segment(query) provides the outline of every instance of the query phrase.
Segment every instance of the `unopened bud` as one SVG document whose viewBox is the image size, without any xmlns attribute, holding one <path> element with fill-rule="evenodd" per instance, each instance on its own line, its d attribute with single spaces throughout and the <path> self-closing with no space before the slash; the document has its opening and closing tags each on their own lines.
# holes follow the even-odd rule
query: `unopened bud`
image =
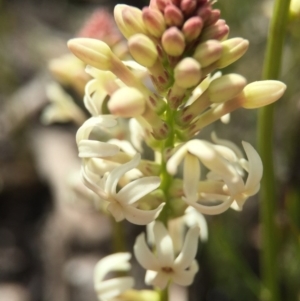
<svg viewBox="0 0 300 301">
<path fill-rule="evenodd" d="M 68 46 L 72 53 L 80 59 L 85 63 L 101 70 L 110 70 L 111 66 L 112 52 L 108 45 L 103 42 L 99 40 L 86 38 L 75 38 L 77 39 L 72 39 L 68 41 Z"/>
<path fill-rule="evenodd" d="M 189 18 L 183 25 L 182 31 L 185 37 L 186 41 L 188 41 L 189 42 L 194 40 L 197 39 L 201 32 L 203 25 L 202 19 L 199 17 L 197 16 Z"/>
<path fill-rule="evenodd" d="M 123 87 L 114 92 L 110 99 L 108 103 L 108 107 L 110 111 L 113 115 L 120 116 L 126 118 L 132 117 L 139 116 L 144 112 L 146 104 L 145 100 L 145 96 L 138 90 L 134 88 L 128 87 Z"/>
<path fill-rule="evenodd" d="M 148 32 L 152 35 L 157 38 L 161 37 L 166 28 L 166 26 L 164 18 L 161 12 L 157 10 L 151 9 L 147 7 L 146 7 L 142 10 L 142 14 L 143 20 Z"/>
<path fill-rule="evenodd" d="M 221 58 L 222 52 L 222 45 L 219 41 L 215 40 L 209 40 L 207 41 L 199 44 L 197 47 L 193 56 L 201 65 L 202 69 L 210 65 L 216 61 Z"/>
<path fill-rule="evenodd" d="M 212 39 L 220 40 L 220 41 L 224 39 L 228 36 L 229 31 L 229 27 L 228 26 L 224 20 L 219 19 L 215 24 L 209 26 L 204 29 L 201 35 L 201 41 L 204 41 Z"/>
<path fill-rule="evenodd" d="M 130 36 L 131 36 L 137 33 L 146 33 L 146 29 L 142 16 L 142 11 L 137 8 L 134 7 L 121 4 L 119 4 L 115 6 L 114 13 L 115 20 L 119 29 L 127 40 Z"/>
<path fill-rule="evenodd" d="M 237 74 L 229 74 L 224 76 L 223 76 L 212 81 L 209 86 L 208 89 L 208 93 L 210 101 L 215 103 L 219 103 L 227 101 L 233 98 L 242 92 L 247 83 L 245 78 Z"/>
<path fill-rule="evenodd" d="M 156 5 L 160 11 L 164 11 L 165 7 L 168 5 L 169 1 L 167 0 L 156 0 Z"/>
<path fill-rule="evenodd" d="M 242 38 L 233 38 L 222 42 L 223 52 L 222 50 L 222 55 L 218 62 L 218 66 L 219 68 L 223 68 L 231 64 L 237 60 L 244 55 L 248 48 L 249 44 L 248 40 L 246 40 Z"/>
<path fill-rule="evenodd" d="M 143 66 L 148 67 L 149 67 L 153 66 L 158 56 L 158 54 L 155 45 L 150 38 L 142 34 L 135 34 L 129 38 L 128 43 L 129 50 L 132 56 L 137 62 Z"/>
<path fill-rule="evenodd" d="M 189 57 L 182 59 L 177 65 L 174 70 L 174 78 L 177 85 L 183 88 L 190 88 L 197 85 L 199 82 L 201 78 L 201 67 L 199 63 L 194 59 Z"/>
<path fill-rule="evenodd" d="M 175 27 L 171 27 L 165 31 L 162 37 L 162 44 L 163 48 L 168 55 L 173 56 L 179 56 L 184 52 L 185 48 L 185 42 L 183 33 L 177 28 Z"/>
<path fill-rule="evenodd" d="M 290 18 L 291 20 L 300 19 L 300 1 L 298 0 L 291 0 L 290 5 L 289 12 Z"/>
<path fill-rule="evenodd" d="M 205 23 L 207 27 L 208 26 L 214 24 L 219 20 L 221 14 L 220 10 L 216 9 L 215 9 L 213 10 L 212 10 L 209 17 Z"/>
<path fill-rule="evenodd" d="M 183 24 L 184 18 L 184 17 L 180 9 L 174 5 L 170 4 L 166 6 L 164 10 L 164 17 L 167 25 L 172 26 L 180 26 Z"/>
<path fill-rule="evenodd" d="M 251 109 L 257 108 L 268 105 L 278 100 L 283 94 L 286 89 L 286 85 L 280 81 L 272 80 L 266 80 L 264 81 L 259 81 L 251 83 L 245 87 L 243 91 L 245 99 L 242 105 L 244 108 Z"/>
<path fill-rule="evenodd" d="M 197 5 L 197 1 L 193 0 L 182 0 L 180 4 L 181 11 L 187 16 L 193 13 Z"/>
</svg>

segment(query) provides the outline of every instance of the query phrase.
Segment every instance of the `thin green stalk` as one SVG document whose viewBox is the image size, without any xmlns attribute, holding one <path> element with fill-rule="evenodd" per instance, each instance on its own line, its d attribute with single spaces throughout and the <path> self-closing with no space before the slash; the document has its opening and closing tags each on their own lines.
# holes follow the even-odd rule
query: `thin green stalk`
<svg viewBox="0 0 300 301">
<path fill-rule="evenodd" d="M 167 286 L 164 290 L 160 290 L 159 293 L 160 297 L 160 301 L 169 301 L 169 286 Z"/>
<path fill-rule="evenodd" d="M 260 210 L 262 226 L 262 247 L 261 266 L 262 278 L 266 291 L 262 293 L 262 300 L 276 301 L 280 301 L 280 296 L 278 278 L 278 264 L 277 259 L 278 249 L 276 239 L 276 227 L 275 223 L 276 205 L 275 179 L 273 165 L 273 117 L 274 105 L 270 105 L 259 110 L 258 121 L 258 146 L 264 166 L 264 174 L 261 185 L 260 196 L 261 199 Z M 273 15 L 270 26 L 269 31 L 267 46 L 263 70 L 263 79 L 278 79 L 280 72 L 287 19 L 290 0 L 275 0 Z"/>
<path fill-rule="evenodd" d="M 117 222 L 112 218 L 111 222 L 113 229 L 113 249 L 114 253 L 122 252 L 126 252 L 127 250 L 125 241 L 124 224 L 123 222 Z"/>
</svg>

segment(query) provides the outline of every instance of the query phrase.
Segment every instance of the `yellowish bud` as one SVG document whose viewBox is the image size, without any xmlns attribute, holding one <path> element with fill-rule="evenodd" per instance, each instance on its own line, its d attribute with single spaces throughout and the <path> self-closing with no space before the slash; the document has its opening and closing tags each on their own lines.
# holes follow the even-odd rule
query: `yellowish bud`
<svg viewBox="0 0 300 301">
<path fill-rule="evenodd" d="M 280 81 L 272 80 L 266 80 L 264 81 L 259 81 L 251 83 L 246 86 L 243 91 L 244 95 L 244 98 L 242 106 L 248 109 L 253 109 L 268 105 L 278 100 L 283 94 L 286 89 L 286 85 Z"/>
<path fill-rule="evenodd" d="M 190 88 L 197 85 L 199 82 L 201 78 L 201 67 L 199 63 L 194 59 L 190 57 L 189 57 L 182 59 L 176 66 L 174 70 L 174 78 L 177 85 L 183 88 Z"/>
<path fill-rule="evenodd" d="M 119 29 L 124 36 L 124 37 L 128 39 L 131 36 L 137 33 L 142 33 L 146 34 L 146 29 L 142 16 L 142 11 L 137 8 L 130 6 L 122 4 L 119 4 L 115 6 L 114 11 L 114 15 L 116 23 Z"/>
<path fill-rule="evenodd" d="M 160 296 L 158 292 L 153 290 L 143 290 L 139 291 L 135 290 L 128 290 L 123 293 L 122 294 L 120 300 L 127 301 L 158 301 L 160 300 Z"/>
<path fill-rule="evenodd" d="M 216 61 L 221 58 L 222 52 L 222 45 L 219 41 L 215 40 L 209 40 L 207 41 L 199 44 L 197 47 L 193 56 L 201 65 L 202 69 L 210 65 Z"/>
<path fill-rule="evenodd" d="M 168 55 L 173 56 L 179 56 L 184 52 L 185 48 L 185 41 L 183 33 L 176 27 L 171 27 L 165 31 L 162 37 L 162 44 L 163 48 Z"/>
<path fill-rule="evenodd" d="M 165 30 L 166 26 L 164 18 L 161 12 L 157 10 L 151 9 L 147 7 L 145 7 L 142 11 L 142 15 L 144 23 L 148 32 L 155 37 L 160 38 Z"/>
<path fill-rule="evenodd" d="M 208 89 L 208 93 L 210 101 L 215 103 L 219 103 L 227 101 L 233 98 L 242 92 L 247 83 L 246 79 L 240 75 L 236 74 L 230 74 L 223 76 L 212 81 L 209 86 Z"/>
<path fill-rule="evenodd" d="M 223 52 L 222 50 L 222 55 L 218 62 L 218 66 L 219 68 L 223 68 L 231 64 L 237 60 L 244 55 L 248 48 L 249 44 L 248 40 L 246 40 L 242 38 L 233 38 L 222 42 Z"/>
<path fill-rule="evenodd" d="M 144 113 L 145 108 L 146 104 L 145 96 L 138 90 L 134 88 L 130 87 L 123 87 L 116 91 L 111 97 L 108 103 L 108 107 L 110 111 L 113 115 L 120 116 L 126 118 L 132 117 L 139 116 Z"/>
<path fill-rule="evenodd" d="M 85 63 L 101 70 L 110 70 L 111 64 L 112 52 L 108 45 L 101 41 L 96 39 L 84 38 L 76 38 L 68 41 L 68 46 L 72 53 L 80 59 Z"/>
<path fill-rule="evenodd" d="M 129 38 L 128 43 L 129 50 L 133 58 L 140 64 L 146 67 L 152 67 L 157 59 L 158 55 L 158 53 L 155 45 L 150 38 L 142 34 L 135 34 Z"/>
</svg>

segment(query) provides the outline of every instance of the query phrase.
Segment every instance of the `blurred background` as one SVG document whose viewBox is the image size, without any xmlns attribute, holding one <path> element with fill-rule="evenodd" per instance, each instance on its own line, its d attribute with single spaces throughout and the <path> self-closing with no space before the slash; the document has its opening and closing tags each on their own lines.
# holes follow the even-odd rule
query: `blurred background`
<svg viewBox="0 0 300 301">
<path fill-rule="evenodd" d="M 72 184 L 80 167 L 75 140 L 75 134 L 78 127 L 74 122 L 62 123 L 57 122 L 48 126 L 41 123 L 41 113 L 49 102 L 45 87 L 56 78 L 48 69 L 48 62 L 69 53 L 66 44 L 67 40 L 77 36 L 94 11 L 105 6 L 111 12 L 117 1 L 85 0 L 0 0 L 0 301 L 97 301 L 93 288 L 93 268 L 97 261 L 112 251 L 112 234 L 108 218 L 98 213 L 90 203 L 83 200 Z M 285 46 L 281 80 L 288 85 L 287 92 L 276 106 L 275 123 L 275 151 L 277 186 L 277 221 L 280 252 L 277 264 L 280 268 L 280 285 L 285 300 L 300 301 L 300 83 L 300 23 L 290 21 Z M 189 301 L 238 301 L 259 300 L 260 286 L 259 254 L 261 245 L 258 200 L 253 196 L 247 202 L 242 212 L 229 211 L 219 216 L 207 218 L 210 239 L 205 243 L 201 243 L 198 254 L 200 269 L 191 288 Z M 222 15 L 231 29 L 230 37 L 240 36 L 250 41 L 250 48 L 244 57 L 223 72 L 238 72 L 250 81 L 260 80 L 268 27 L 273 1 L 263 0 L 219 0 L 214 7 L 221 9 Z M 255 145 L 257 112 L 253 110 L 238 110 L 232 114 L 230 125 L 217 124 L 200 134 L 208 138 L 211 130 L 215 130 L 221 138 L 230 139 L 239 145 L 242 139 Z M 131 247 L 135 237 L 143 229 L 123 223 L 128 237 L 128 246 Z M 82 108 L 82 96 L 69 85 L 64 86 Z M 124 1 L 138 7 L 146 6 L 146 1 Z M 141 271 L 135 264 L 133 273 L 140 275 Z M 67 73 L 69 67 L 66 63 L 65 69 Z M 142 281 L 136 285 L 142 288 Z"/>
</svg>

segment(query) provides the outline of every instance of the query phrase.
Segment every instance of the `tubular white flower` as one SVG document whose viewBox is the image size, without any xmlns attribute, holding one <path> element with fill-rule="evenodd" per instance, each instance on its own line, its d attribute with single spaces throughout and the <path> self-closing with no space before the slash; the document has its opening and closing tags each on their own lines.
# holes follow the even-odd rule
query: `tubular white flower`
<svg viewBox="0 0 300 301">
<path fill-rule="evenodd" d="M 102 114 L 102 108 L 103 102 L 107 95 L 112 93 L 120 86 L 116 82 L 117 78 L 112 72 L 99 70 L 88 65 L 84 71 L 93 77 L 86 85 L 85 89 L 85 93 L 84 102 L 85 106 L 92 116 L 97 116 Z"/>
<path fill-rule="evenodd" d="M 160 183 L 159 177 L 146 177 L 135 180 L 124 186 L 121 190 L 117 192 L 117 185 L 121 177 L 131 170 L 137 167 L 140 161 L 140 154 L 136 154 L 131 161 L 117 167 L 108 174 L 106 179 L 101 181 L 101 183 L 97 183 L 93 177 L 90 177 L 88 172 L 84 167 L 82 170 L 83 179 L 86 186 L 92 190 L 102 198 L 109 203 L 107 209 L 112 214 L 116 220 L 118 222 L 125 219 L 134 224 L 143 225 L 147 224 L 154 220 L 159 214 L 165 204 L 161 204 L 155 209 L 146 211 L 137 208 L 137 201 L 146 195 L 159 187 Z"/>
<path fill-rule="evenodd" d="M 99 128 L 102 130 L 113 127 L 118 123 L 113 116 L 108 115 L 104 116 L 93 117 L 89 119 L 81 126 L 77 132 L 76 136 L 76 140 L 78 147 L 79 153 L 79 157 L 83 158 L 104 157 L 113 156 L 119 152 L 119 147 L 115 145 L 100 141 L 96 140 L 89 140 L 89 137 L 94 128 Z"/>
<path fill-rule="evenodd" d="M 94 287 L 98 297 L 100 301 L 112 301 L 124 292 L 132 288 L 134 284 L 134 280 L 133 277 L 125 276 L 107 280 L 104 280 L 105 276 L 109 273 L 113 271 L 127 271 L 131 268 L 131 264 L 129 262 L 131 255 L 130 253 L 117 253 L 107 256 L 99 261 L 95 267 L 94 274 Z"/>
<path fill-rule="evenodd" d="M 186 236 L 184 244 L 179 255 L 175 258 L 173 243 L 171 238 L 167 230 L 162 223 L 156 221 L 153 228 L 156 250 L 156 256 L 152 253 L 146 243 L 144 232 L 137 237 L 134 247 L 134 251 L 136 258 L 143 268 L 147 270 L 145 278 L 146 284 L 150 284 L 159 287 L 160 289 L 164 289 L 170 280 L 180 285 L 187 286 L 193 282 L 194 277 L 198 270 L 198 265 L 195 259 L 198 243 L 199 229 L 198 227 L 194 227 L 189 230 Z"/>
</svg>

